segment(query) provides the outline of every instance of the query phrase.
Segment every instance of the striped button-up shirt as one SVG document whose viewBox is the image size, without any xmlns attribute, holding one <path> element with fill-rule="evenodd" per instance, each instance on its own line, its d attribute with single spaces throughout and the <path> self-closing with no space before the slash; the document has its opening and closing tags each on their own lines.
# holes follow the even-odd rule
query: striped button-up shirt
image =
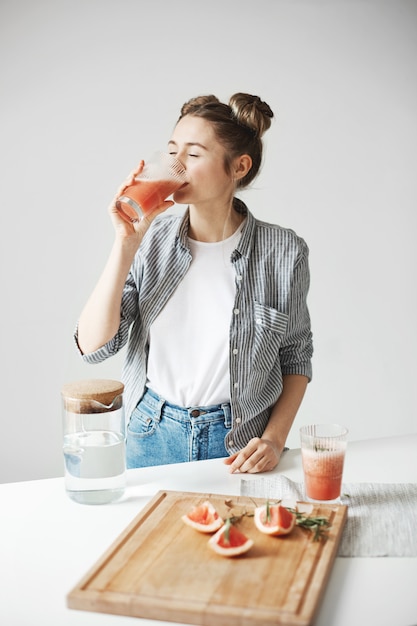
<svg viewBox="0 0 417 626">
<path fill-rule="evenodd" d="M 307 301 L 309 282 L 308 249 L 306 243 L 291 230 L 256 220 L 241 201 L 236 204 L 247 216 L 240 240 L 231 257 L 235 273 L 236 294 L 231 317 L 229 346 L 230 398 L 232 417 L 232 428 L 225 441 L 228 452 L 233 453 L 244 447 L 252 437 L 262 436 L 272 409 L 283 390 L 283 375 L 298 374 L 311 378 L 312 336 Z M 186 273 L 192 261 L 188 243 L 189 214 L 187 210 L 183 216 L 165 214 L 155 220 L 146 234 L 136 255 L 126 282 L 122 298 L 120 327 L 114 338 L 95 352 L 81 355 L 86 362 L 97 363 L 115 354 L 128 343 L 122 376 L 125 387 L 125 401 L 126 415 L 130 416 L 144 392 L 147 376 L 147 363 L 149 331 L 151 325 Z"/>
</svg>

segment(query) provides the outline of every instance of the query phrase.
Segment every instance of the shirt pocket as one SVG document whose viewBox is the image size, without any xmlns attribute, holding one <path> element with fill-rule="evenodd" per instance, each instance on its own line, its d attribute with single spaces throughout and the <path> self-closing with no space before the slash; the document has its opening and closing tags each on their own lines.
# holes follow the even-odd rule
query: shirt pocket
<svg viewBox="0 0 417 626">
<path fill-rule="evenodd" d="M 258 302 L 254 302 L 254 306 L 253 310 L 254 316 L 253 362 L 256 369 L 270 369 L 279 358 L 279 351 L 287 326 L 289 316 L 281 312 L 276 309 L 269 307 Z"/>
</svg>

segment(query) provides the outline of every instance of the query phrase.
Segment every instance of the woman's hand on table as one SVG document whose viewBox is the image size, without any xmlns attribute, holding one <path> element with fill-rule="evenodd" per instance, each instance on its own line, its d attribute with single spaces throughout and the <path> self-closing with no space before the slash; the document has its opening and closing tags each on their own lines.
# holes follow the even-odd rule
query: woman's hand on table
<svg viewBox="0 0 417 626">
<path fill-rule="evenodd" d="M 258 473 L 272 470 L 278 465 L 281 455 L 281 453 L 275 445 L 268 439 L 256 437 L 250 440 L 243 449 L 224 460 L 225 464 L 230 466 L 230 473 L 238 472 L 243 473 Z"/>
</svg>

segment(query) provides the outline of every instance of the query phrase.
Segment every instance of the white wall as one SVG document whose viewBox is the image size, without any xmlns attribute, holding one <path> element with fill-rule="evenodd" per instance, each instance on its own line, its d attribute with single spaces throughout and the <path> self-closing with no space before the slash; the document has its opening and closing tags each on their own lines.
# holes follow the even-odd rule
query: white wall
<svg viewBox="0 0 417 626">
<path fill-rule="evenodd" d="M 334 420 L 348 425 L 352 439 L 416 431 L 416 297 L 417 3 L 412 1 L 292 0 L 175 0 L 2 0 L 0 4 L 1 132 L 1 350 L 2 356 L 1 391 L 0 482 L 62 475 L 60 385 L 76 378 L 120 376 L 121 356 L 99 366 L 85 366 L 75 352 L 71 339 L 77 316 L 105 261 L 113 236 L 106 210 L 116 188 L 141 157 L 165 146 L 183 102 L 196 95 L 212 92 L 224 100 L 238 90 L 260 95 L 274 110 L 277 118 L 267 137 L 266 162 L 261 176 L 243 198 L 259 218 L 292 227 L 310 243 L 312 279 L 310 303 L 315 339 L 314 377 L 288 443 L 298 447 L 298 426 L 309 421 Z"/>
</svg>

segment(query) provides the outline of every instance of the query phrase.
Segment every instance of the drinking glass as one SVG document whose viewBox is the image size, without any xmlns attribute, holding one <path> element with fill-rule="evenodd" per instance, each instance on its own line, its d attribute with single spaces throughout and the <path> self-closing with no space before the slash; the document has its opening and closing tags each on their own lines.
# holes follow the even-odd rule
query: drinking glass
<svg viewBox="0 0 417 626">
<path fill-rule="evenodd" d="M 313 424 L 301 427 L 300 432 L 302 460 L 306 495 L 308 499 L 320 501 L 338 501 L 340 497 L 348 431 L 346 427 L 336 424 Z"/>
<path fill-rule="evenodd" d="M 172 154 L 161 152 L 155 152 L 145 164 L 143 170 L 135 178 L 133 184 L 126 188 L 116 202 L 116 206 L 124 218 L 129 222 L 136 221 L 143 216 L 150 213 L 163 203 L 162 202 L 178 189 L 186 182 L 185 171 L 181 163 Z"/>
</svg>

